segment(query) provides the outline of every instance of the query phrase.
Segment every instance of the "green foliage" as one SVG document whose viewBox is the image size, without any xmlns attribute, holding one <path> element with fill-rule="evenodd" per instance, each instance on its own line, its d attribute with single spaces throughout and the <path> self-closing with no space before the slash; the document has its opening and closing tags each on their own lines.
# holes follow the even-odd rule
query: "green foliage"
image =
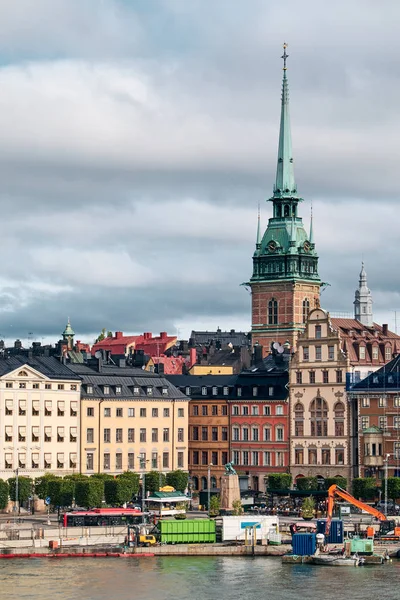
<svg viewBox="0 0 400 600">
<path fill-rule="evenodd" d="M 60 506 L 65 507 L 72 506 L 74 500 L 75 492 L 75 483 L 73 480 L 63 479 L 61 488 L 61 492 L 60 501 L 61 501 Z"/>
<path fill-rule="evenodd" d="M 96 337 L 95 343 L 102 341 L 106 338 L 114 337 L 112 331 L 107 331 L 106 328 L 102 328 L 101 332 L 97 338 Z"/>
<path fill-rule="evenodd" d="M 344 477 L 337 476 L 339 477 L 329 477 L 325 479 L 324 486 L 324 490 L 328 490 L 331 485 L 336 485 L 345 490 L 347 489 L 347 479 Z"/>
<path fill-rule="evenodd" d="M 145 483 L 146 491 L 149 491 L 151 493 L 158 492 L 160 487 L 163 487 L 165 484 L 166 478 L 164 474 L 153 470 L 145 474 Z M 161 481 L 161 486 L 159 485 Z"/>
<path fill-rule="evenodd" d="M 239 499 L 232 502 L 233 514 L 233 515 L 238 516 L 242 515 L 244 512 L 243 505 L 242 507 L 241 499 L 240 501 Z"/>
<path fill-rule="evenodd" d="M 131 471 L 126 471 L 119 475 L 118 475 L 117 479 L 123 478 L 128 480 L 130 481 L 131 489 L 131 497 L 137 495 L 139 491 L 139 486 L 140 478 L 139 474 L 135 473 Z"/>
<path fill-rule="evenodd" d="M 47 473 L 42 476 L 35 479 L 35 493 L 39 498 L 43 500 L 49 496 L 48 487 L 49 482 L 58 479 L 55 475 Z"/>
<path fill-rule="evenodd" d="M 313 518 L 314 516 L 315 504 L 314 498 L 311 496 L 305 498 L 302 503 L 302 507 L 301 512 L 303 518 L 308 519 Z"/>
<path fill-rule="evenodd" d="M 99 479 L 104 481 L 109 480 L 113 480 L 114 478 L 114 476 L 108 473 L 96 473 L 90 476 L 94 479 Z"/>
<path fill-rule="evenodd" d="M 131 501 L 133 494 L 133 479 L 126 477 L 121 477 L 114 479 L 109 479 L 105 480 L 104 485 L 104 491 L 105 499 L 106 503 L 115 506 L 119 506 L 127 502 Z"/>
<path fill-rule="evenodd" d="M 176 491 L 184 492 L 188 485 L 188 477 L 189 479 L 188 473 L 182 470 L 175 470 L 167 473 L 166 478 L 166 484 L 175 488 Z"/>
<path fill-rule="evenodd" d="M 297 489 L 302 491 L 307 490 L 317 490 L 318 484 L 317 479 L 318 478 L 314 477 L 309 476 L 311 477 L 302 477 L 297 479 L 296 481 Z"/>
<path fill-rule="evenodd" d="M 367 478 L 355 478 L 352 483 L 352 488 L 353 494 L 356 498 L 364 500 L 371 500 L 375 497 L 377 492 L 376 485 L 376 480 L 372 476 Z"/>
<path fill-rule="evenodd" d="M 97 478 L 89 478 L 82 480 L 77 480 L 75 484 L 75 501 L 78 506 L 88 508 L 101 507 L 104 494 L 104 481 Z"/>
<path fill-rule="evenodd" d="M 186 513 L 179 513 L 175 515 L 175 519 L 178 520 L 185 520 L 187 517 Z"/>
<path fill-rule="evenodd" d="M 2 510 L 6 508 L 8 504 L 9 496 L 9 487 L 8 482 L 1 479 L 0 480 L 0 510 Z"/>
<path fill-rule="evenodd" d="M 292 483 L 292 477 L 290 474 L 282 473 L 278 473 L 274 474 L 267 475 L 267 490 L 290 490 Z"/>
<path fill-rule="evenodd" d="M 219 514 L 221 506 L 220 497 L 219 495 L 213 495 L 210 500 L 210 503 L 209 512 L 211 516 L 216 516 Z"/>
<path fill-rule="evenodd" d="M 394 503 L 399 497 L 400 499 L 400 478 L 396 477 L 389 477 L 387 480 L 387 485 L 388 499 L 392 499 Z M 382 480 L 382 488 L 381 486 L 382 496 L 383 496 L 385 488 L 385 480 Z"/>
<path fill-rule="evenodd" d="M 48 480 L 47 490 L 52 506 L 57 506 L 64 507 L 72 505 L 75 491 L 75 481 L 70 479 L 65 479 L 59 477 Z"/>
<path fill-rule="evenodd" d="M 28 498 L 32 495 L 33 489 L 33 480 L 29 477 L 19 476 L 18 481 L 18 500 L 19 504 L 28 500 Z M 9 494 L 12 501 L 16 502 L 16 478 L 12 478 L 8 480 L 9 490 Z"/>
<path fill-rule="evenodd" d="M 86 480 L 89 479 L 89 476 L 84 475 L 80 473 L 75 473 L 73 474 L 67 475 L 63 478 L 66 479 L 76 481 Z"/>
</svg>

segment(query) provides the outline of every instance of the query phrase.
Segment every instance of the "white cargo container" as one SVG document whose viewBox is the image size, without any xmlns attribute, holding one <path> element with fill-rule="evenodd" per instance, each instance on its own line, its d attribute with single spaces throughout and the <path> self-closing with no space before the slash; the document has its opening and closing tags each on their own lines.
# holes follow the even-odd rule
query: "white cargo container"
<svg viewBox="0 0 400 600">
<path fill-rule="evenodd" d="M 224 541 L 244 541 L 246 536 L 246 528 L 252 528 L 247 530 L 248 532 L 248 537 L 253 535 L 254 525 L 256 528 L 256 536 L 258 541 L 268 539 L 270 530 L 274 530 L 277 534 L 279 531 L 279 519 L 277 516 L 255 515 L 244 515 L 240 516 L 223 516 L 222 539 Z"/>
</svg>

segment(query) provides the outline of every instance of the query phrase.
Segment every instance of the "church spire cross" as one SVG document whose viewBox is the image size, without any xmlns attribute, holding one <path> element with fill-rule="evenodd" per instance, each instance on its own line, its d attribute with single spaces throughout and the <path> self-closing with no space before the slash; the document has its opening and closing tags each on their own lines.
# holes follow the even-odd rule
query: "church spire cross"
<svg viewBox="0 0 400 600">
<path fill-rule="evenodd" d="M 288 45 L 285 41 L 283 45 L 284 52 L 281 58 L 283 59 L 284 63 L 283 70 L 286 71 L 287 69 L 286 65 L 286 61 L 289 56 L 286 52 Z"/>
</svg>

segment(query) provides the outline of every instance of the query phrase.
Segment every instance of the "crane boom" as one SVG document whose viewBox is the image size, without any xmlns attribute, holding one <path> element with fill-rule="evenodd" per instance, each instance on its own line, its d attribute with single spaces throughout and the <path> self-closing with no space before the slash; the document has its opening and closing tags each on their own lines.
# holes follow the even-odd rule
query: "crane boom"
<svg viewBox="0 0 400 600">
<path fill-rule="evenodd" d="M 345 490 L 334 484 L 328 488 L 327 513 L 327 518 L 326 522 L 325 535 L 329 535 L 330 528 L 333 512 L 335 498 L 338 497 L 367 512 L 381 521 L 386 521 L 386 516 L 378 510 L 373 507 L 358 500 Z"/>
</svg>

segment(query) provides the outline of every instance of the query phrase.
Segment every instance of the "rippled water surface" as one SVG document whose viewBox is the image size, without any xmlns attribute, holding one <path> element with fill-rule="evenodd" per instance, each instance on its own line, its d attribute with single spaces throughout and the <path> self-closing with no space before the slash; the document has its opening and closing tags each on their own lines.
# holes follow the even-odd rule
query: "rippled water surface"
<svg viewBox="0 0 400 600">
<path fill-rule="evenodd" d="M 307 565 L 283 566 L 278 558 L 200 557 L 133 558 L 84 559 L 27 559 L 0 560 L 0 600 L 34 599 L 47 600 L 234 600 L 242 599 L 255 600 L 265 599 L 286 600 L 319 599 L 323 600 L 360 599 L 393 600 L 400 599 L 400 561 L 382 566 L 353 568 L 315 567 Z"/>
</svg>

